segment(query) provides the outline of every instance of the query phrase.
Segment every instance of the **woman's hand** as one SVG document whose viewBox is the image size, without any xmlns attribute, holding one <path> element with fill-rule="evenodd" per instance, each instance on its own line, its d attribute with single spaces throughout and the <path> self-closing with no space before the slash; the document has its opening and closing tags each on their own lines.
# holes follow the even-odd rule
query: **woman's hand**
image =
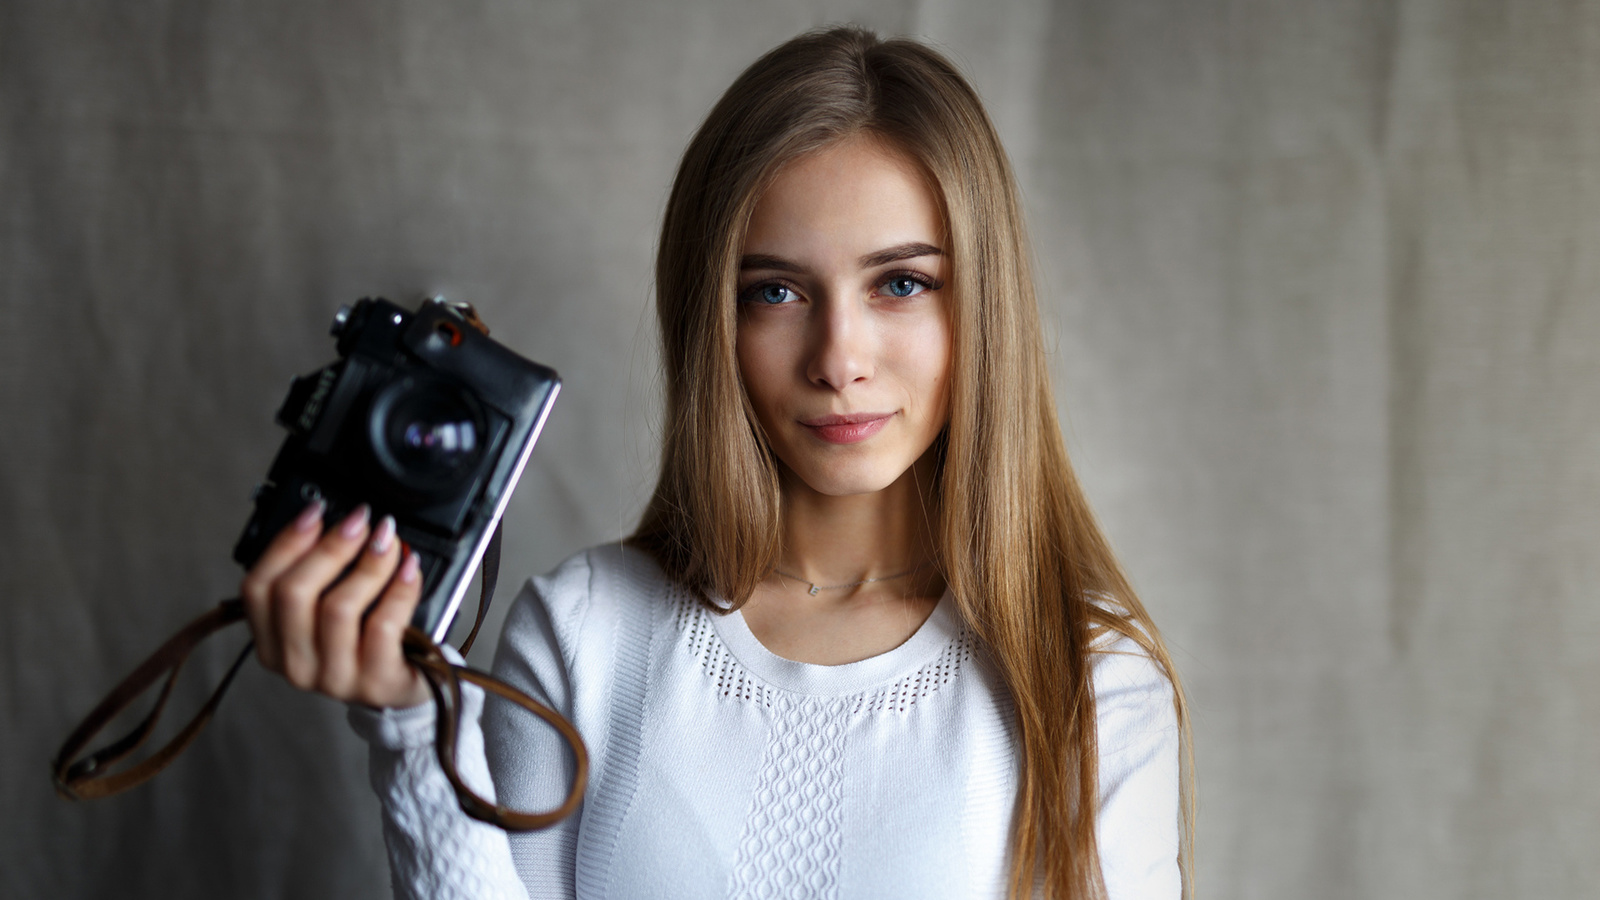
<svg viewBox="0 0 1600 900">
<path fill-rule="evenodd" d="M 420 598 L 421 581 L 417 556 L 399 545 L 392 516 L 370 525 L 370 508 L 363 504 L 325 534 L 322 527 L 323 501 L 313 503 L 274 539 L 242 581 L 241 594 L 262 666 L 283 675 L 293 685 L 338 699 L 381 708 L 414 706 L 430 696 L 422 676 L 402 659 L 401 636 Z"/>
</svg>

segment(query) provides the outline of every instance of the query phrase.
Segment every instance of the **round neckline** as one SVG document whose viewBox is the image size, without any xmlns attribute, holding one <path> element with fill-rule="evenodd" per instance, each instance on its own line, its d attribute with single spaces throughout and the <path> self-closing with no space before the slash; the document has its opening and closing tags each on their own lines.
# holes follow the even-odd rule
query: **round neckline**
<svg viewBox="0 0 1600 900">
<path fill-rule="evenodd" d="M 710 615 L 714 630 L 738 662 L 756 677 L 774 687 L 798 694 L 821 696 L 845 695 L 888 683 L 930 661 L 958 632 L 951 595 L 947 589 L 923 624 L 903 643 L 883 653 L 854 662 L 837 665 L 826 665 L 789 660 L 770 651 L 751 631 L 740 609 L 725 615 Z"/>
</svg>

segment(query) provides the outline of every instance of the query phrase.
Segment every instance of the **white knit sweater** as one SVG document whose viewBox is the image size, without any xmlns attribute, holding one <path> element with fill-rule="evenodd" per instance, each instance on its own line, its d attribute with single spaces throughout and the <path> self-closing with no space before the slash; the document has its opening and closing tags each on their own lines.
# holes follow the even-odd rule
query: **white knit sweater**
<svg viewBox="0 0 1600 900">
<path fill-rule="evenodd" d="M 371 781 L 382 801 L 395 895 L 401 898 L 774 898 L 961 898 L 1003 896 L 1019 755 L 1009 703 L 1002 685 L 946 597 L 912 638 L 888 653 L 847 665 L 820 666 L 781 659 L 762 647 L 739 614 L 715 615 L 667 580 L 646 553 L 610 544 L 579 554 L 525 588 L 510 611 L 494 666 L 495 673 L 571 718 L 592 754 L 591 780 L 580 812 L 547 831 L 511 835 L 463 815 L 433 756 L 432 705 L 382 713 L 352 708 L 351 723 L 371 744 Z M 1178 745 L 1171 687 L 1148 657 L 1124 637 L 1094 659 L 1100 762 L 1099 837 L 1102 867 L 1111 900 L 1178 898 Z M 550 809 L 564 795 L 572 764 L 550 728 L 510 704 L 496 703 L 461 739 L 459 769 L 481 792 L 517 809 Z M 475 722 L 482 694 L 472 691 L 467 718 Z"/>
</svg>

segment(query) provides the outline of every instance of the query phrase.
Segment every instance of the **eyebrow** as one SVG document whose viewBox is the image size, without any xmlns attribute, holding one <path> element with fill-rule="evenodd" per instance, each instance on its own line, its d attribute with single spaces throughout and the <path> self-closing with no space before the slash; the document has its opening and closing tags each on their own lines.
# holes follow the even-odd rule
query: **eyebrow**
<svg viewBox="0 0 1600 900">
<path fill-rule="evenodd" d="M 943 256 L 943 251 L 934 245 L 918 242 L 911 242 L 892 247 L 861 257 L 859 263 L 862 268 L 871 268 L 899 261 L 927 256 Z"/>
<path fill-rule="evenodd" d="M 937 246 L 920 242 L 911 242 L 883 249 L 862 257 L 857 261 L 861 268 L 872 268 L 899 261 L 928 256 L 943 256 L 944 252 Z M 741 256 L 740 270 L 771 270 L 800 273 L 804 269 L 795 262 L 776 256 L 761 254 Z"/>
</svg>

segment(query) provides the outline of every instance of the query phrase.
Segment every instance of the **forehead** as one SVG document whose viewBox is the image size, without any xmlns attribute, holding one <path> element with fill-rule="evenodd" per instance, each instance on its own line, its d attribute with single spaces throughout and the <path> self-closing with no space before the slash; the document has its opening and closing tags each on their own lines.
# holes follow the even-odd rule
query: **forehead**
<svg viewBox="0 0 1600 900">
<path fill-rule="evenodd" d="M 914 159 L 883 141 L 870 136 L 853 136 L 791 161 L 780 170 L 760 196 L 753 211 L 744 244 L 744 253 L 821 254 L 836 252 L 858 255 L 898 244 L 916 242 L 942 245 L 944 226 L 942 208 L 929 177 Z"/>
</svg>

